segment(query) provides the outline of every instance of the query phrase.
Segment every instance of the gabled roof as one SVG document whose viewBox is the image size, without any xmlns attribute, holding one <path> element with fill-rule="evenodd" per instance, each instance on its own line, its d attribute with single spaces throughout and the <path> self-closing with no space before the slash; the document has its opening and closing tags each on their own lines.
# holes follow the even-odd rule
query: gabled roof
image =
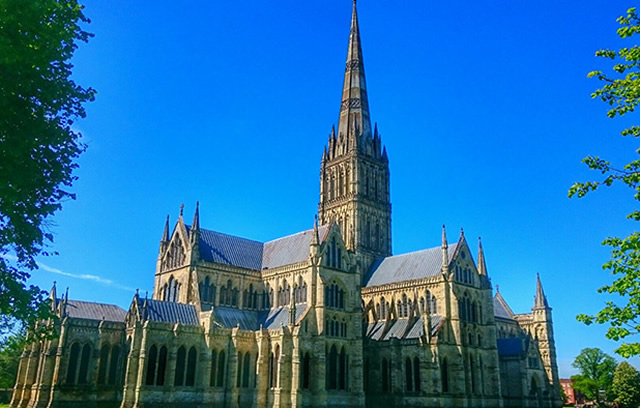
<svg viewBox="0 0 640 408">
<path fill-rule="evenodd" d="M 441 273 L 442 267 L 442 250 L 440 246 L 432 248 L 404 254 L 386 257 L 375 262 L 372 266 L 365 280 L 365 286 L 375 286 L 436 276 Z M 449 246 L 448 250 L 449 262 L 453 259 L 458 243 Z"/>
<path fill-rule="evenodd" d="M 422 337 L 424 334 L 424 321 L 422 316 L 419 316 L 409 328 L 409 319 L 399 319 L 392 323 L 388 330 L 384 333 L 385 321 L 380 321 L 368 324 L 366 332 L 366 337 L 373 340 L 380 341 L 385 341 L 393 338 L 404 339 L 416 339 Z M 431 315 L 431 336 L 436 334 L 444 320 L 441 316 L 435 315 Z"/>
<path fill-rule="evenodd" d="M 514 314 L 513 312 L 499 292 L 497 292 L 493 299 L 494 312 L 494 316 L 505 319 L 514 320 Z"/>
<path fill-rule="evenodd" d="M 157 322 L 199 326 L 199 321 L 197 312 L 194 305 L 172 302 L 149 299 L 145 299 L 138 297 L 138 307 L 143 321 L 147 320 Z"/>
<path fill-rule="evenodd" d="M 289 320 L 290 312 L 288 306 L 274 308 L 267 311 L 252 311 L 220 306 L 214 307 L 214 320 L 223 327 L 228 328 L 240 327 L 240 329 L 254 331 L 259 330 L 260 326 L 266 329 L 277 329 L 281 327 L 289 325 Z M 297 323 L 303 314 L 307 309 L 307 303 L 296 304 L 295 317 Z"/>
<path fill-rule="evenodd" d="M 309 255 L 309 249 L 313 235 L 313 229 L 311 229 L 264 243 L 200 228 L 200 239 L 199 246 L 201 259 L 211 262 L 253 270 L 259 270 L 297 263 L 306 260 Z M 329 226 L 325 225 L 318 228 L 320 242 L 324 241 L 329 231 Z M 186 226 L 189 232 L 190 227 Z"/>
<path fill-rule="evenodd" d="M 66 304 L 65 307 L 66 316 L 73 318 L 82 319 L 95 320 L 99 321 L 103 320 L 113 322 L 120 322 L 124 323 L 127 312 L 123 309 L 116 305 L 82 301 L 69 299 Z M 58 304 L 62 299 L 57 299 Z"/>
</svg>

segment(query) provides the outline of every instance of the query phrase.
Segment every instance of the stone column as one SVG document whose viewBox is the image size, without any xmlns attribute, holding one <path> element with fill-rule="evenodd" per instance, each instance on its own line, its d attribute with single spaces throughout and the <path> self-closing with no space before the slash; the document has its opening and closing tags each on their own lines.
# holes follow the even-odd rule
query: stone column
<svg viewBox="0 0 640 408">
<path fill-rule="evenodd" d="M 136 390 L 138 375 L 137 377 L 140 355 L 140 345 L 142 340 L 142 336 L 140 323 L 136 321 L 131 332 L 131 340 L 130 349 L 125 361 L 126 368 L 123 388 L 122 407 L 127 408 L 133 406 Z"/>
</svg>

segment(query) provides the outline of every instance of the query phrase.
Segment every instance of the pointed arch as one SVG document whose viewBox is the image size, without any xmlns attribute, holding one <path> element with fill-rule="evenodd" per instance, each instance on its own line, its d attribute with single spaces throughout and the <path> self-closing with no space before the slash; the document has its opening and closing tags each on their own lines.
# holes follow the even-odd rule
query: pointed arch
<svg viewBox="0 0 640 408">
<path fill-rule="evenodd" d="M 249 352 L 248 352 L 244 354 L 243 363 L 242 385 L 242 387 L 247 388 L 249 385 L 250 372 L 251 362 L 251 358 Z"/>
<path fill-rule="evenodd" d="M 176 361 L 174 382 L 174 386 L 183 386 L 185 378 L 186 356 L 186 350 L 185 346 L 180 346 L 177 352 Z"/>
<path fill-rule="evenodd" d="M 338 377 L 339 381 L 338 388 L 341 390 L 346 390 L 347 384 L 347 358 L 344 346 L 342 346 L 339 357 L 339 375 Z"/>
<path fill-rule="evenodd" d="M 337 375 L 338 355 L 337 350 L 335 345 L 332 345 L 329 352 L 327 369 L 328 387 L 329 390 L 333 390 L 337 389 L 338 384 L 337 379 Z"/>
<path fill-rule="evenodd" d="M 146 382 L 145 380 L 146 385 L 155 385 L 155 381 L 157 362 L 157 349 L 156 345 L 152 345 L 149 350 L 146 360 L 147 365 L 146 370 Z"/>
<path fill-rule="evenodd" d="M 217 386 L 220 387 L 224 386 L 225 382 L 224 383 L 225 377 L 225 358 L 226 356 L 224 350 L 221 350 L 218 357 L 217 376 Z"/>
<path fill-rule="evenodd" d="M 189 350 L 187 360 L 187 365 L 185 385 L 188 386 L 195 386 L 196 374 L 197 355 L 196 348 L 192 346 Z"/>
<path fill-rule="evenodd" d="M 412 370 L 413 372 L 413 367 L 411 359 L 408 356 L 405 360 L 405 390 L 408 392 L 413 392 L 413 388 L 414 384 L 413 375 Z"/>
</svg>

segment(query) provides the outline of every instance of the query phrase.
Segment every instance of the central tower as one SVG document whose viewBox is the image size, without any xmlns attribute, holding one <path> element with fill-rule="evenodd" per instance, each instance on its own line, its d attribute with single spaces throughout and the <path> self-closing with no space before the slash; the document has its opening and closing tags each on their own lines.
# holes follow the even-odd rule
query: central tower
<svg viewBox="0 0 640 408">
<path fill-rule="evenodd" d="M 324 224 L 334 221 L 340 226 L 347 247 L 360 255 L 366 272 L 375 259 L 391 255 L 391 224 L 390 179 L 388 158 L 376 125 L 372 130 L 367 93 L 363 60 L 356 5 L 354 1 L 338 127 L 337 132 L 334 125 L 322 156 L 320 176 L 320 198 L 318 211 L 320 222 Z"/>
</svg>

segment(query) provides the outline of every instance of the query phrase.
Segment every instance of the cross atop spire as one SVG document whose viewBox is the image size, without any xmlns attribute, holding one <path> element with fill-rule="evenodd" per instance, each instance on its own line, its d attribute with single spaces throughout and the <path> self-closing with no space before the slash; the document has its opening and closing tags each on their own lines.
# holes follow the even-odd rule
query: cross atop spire
<svg viewBox="0 0 640 408">
<path fill-rule="evenodd" d="M 354 0 L 345 73 L 338 130 L 338 134 L 348 139 L 348 148 L 353 149 L 358 147 L 361 136 L 367 137 L 371 138 L 371 124 L 365 78 L 364 67 L 357 12 L 356 1 Z"/>
</svg>

